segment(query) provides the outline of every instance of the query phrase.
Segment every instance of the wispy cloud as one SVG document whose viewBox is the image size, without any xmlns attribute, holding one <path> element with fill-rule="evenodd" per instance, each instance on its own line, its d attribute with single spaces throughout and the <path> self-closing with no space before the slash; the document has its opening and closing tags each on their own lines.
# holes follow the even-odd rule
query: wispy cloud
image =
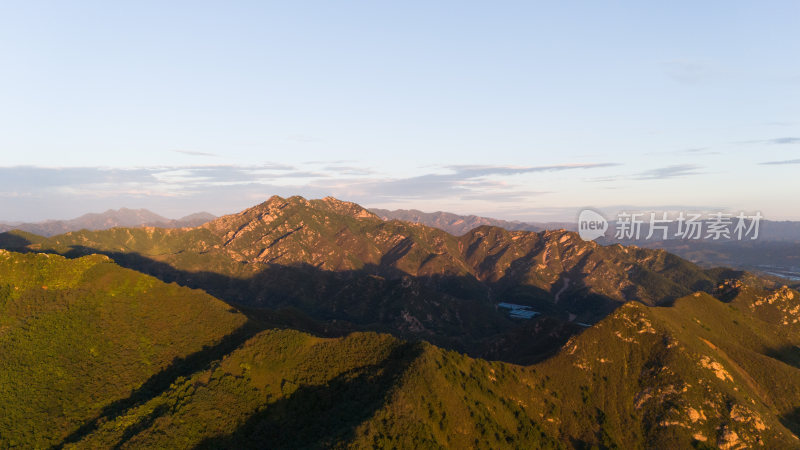
<svg viewBox="0 0 800 450">
<path fill-rule="evenodd" d="M 681 177 L 702 174 L 699 171 L 702 167 L 692 164 L 679 164 L 648 170 L 637 174 L 632 178 L 639 180 L 657 180 Z"/>
<path fill-rule="evenodd" d="M 454 176 L 464 178 L 474 178 L 493 175 L 516 175 L 528 173 L 559 171 L 581 169 L 589 169 L 618 166 L 620 164 L 614 163 L 585 163 L 583 164 L 567 164 L 536 166 L 504 166 L 482 165 L 456 165 L 446 166 L 446 168 L 454 171 Z"/>
<path fill-rule="evenodd" d="M 702 174 L 699 170 L 703 167 L 693 164 L 677 164 L 648 170 L 632 174 L 620 174 L 597 177 L 585 178 L 583 180 L 588 182 L 597 183 L 610 183 L 629 180 L 660 180 Z"/>
<path fill-rule="evenodd" d="M 491 179 L 523 174 L 609 167 L 619 165 L 614 163 L 586 163 L 537 166 L 466 165 L 452 165 L 443 167 L 447 173 L 429 173 L 409 178 L 371 178 L 341 181 L 333 180 L 339 186 L 330 186 L 344 189 L 352 196 L 369 196 L 377 200 L 392 199 L 453 198 L 465 199 L 490 198 L 498 199 L 513 198 L 519 199 L 547 192 L 526 189 L 506 181 Z"/>
<path fill-rule="evenodd" d="M 785 165 L 800 164 L 800 159 L 794 159 L 790 160 L 775 161 L 763 162 L 759 164 L 761 165 Z"/>
<path fill-rule="evenodd" d="M 722 152 L 712 150 L 708 147 L 697 147 L 695 148 L 690 148 L 677 150 L 659 151 L 645 153 L 648 155 L 718 155 Z"/>
<path fill-rule="evenodd" d="M 220 165 L 206 166 L 170 166 L 135 168 L 75 167 L 50 167 L 28 166 L 0 167 L 0 190 L 9 191 L 15 190 L 33 192 L 51 192 L 55 190 L 84 190 L 95 195 L 104 195 L 126 189 L 130 192 L 168 192 L 175 194 L 201 187 L 230 182 L 247 183 L 256 183 L 288 178 L 320 178 L 328 176 L 321 173 L 299 170 L 293 166 L 278 164 L 265 164 L 249 167 Z"/>
<path fill-rule="evenodd" d="M 793 121 L 768 121 L 763 123 L 762 124 L 762 125 L 771 126 L 781 127 L 792 126 L 797 124 L 797 122 Z"/>
<path fill-rule="evenodd" d="M 484 193 L 480 192 L 476 192 L 462 195 L 461 200 L 473 200 L 486 201 L 496 203 L 515 203 L 524 202 L 533 197 L 554 193 L 551 191 L 541 191 L 523 190 L 521 191 L 507 192 L 502 195 L 497 195 L 492 192 L 488 192 Z"/>
<path fill-rule="evenodd" d="M 371 168 L 341 161 L 292 164 L 270 163 L 252 166 L 218 165 L 179 165 L 125 169 L 97 167 L 73 167 L 61 168 L 29 166 L 0 167 L 0 192 L 15 194 L 5 195 L 0 205 L 5 219 L 20 217 L 24 220 L 38 219 L 29 215 L 31 210 L 67 211 L 55 216 L 71 216 L 86 212 L 83 208 L 94 210 L 122 207 L 152 207 L 168 205 L 177 214 L 191 213 L 195 210 L 210 210 L 218 214 L 230 212 L 245 208 L 271 195 L 335 196 L 367 204 L 400 202 L 452 204 L 456 202 L 494 204 L 524 203 L 532 198 L 550 193 L 549 189 L 536 189 L 535 178 L 518 179 L 519 175 L 564 171 L 589 170 L 617 166 L 612 163 L 563 164 L 534 166 L 474 165 L 454 165 L 423 168 L 418 176 L 406 177 L 382 175 Z"/>
<path fill-rule="evenodd" d="M 714 151 L 707 147 L 702 147 L 704 148 L 694 148 L 686 149 L 681 152 L 682 153 L 697 155 L 718 155 L 722 153 L 718 151 Z"/>
<path fill-rule="evenodd" d="M 780 137 L 778 138 L 745 141 L 741 143 L 752 144 L 762 144 L 783 145 L 800 143 L 800 137 Z"/>
<path fill-rule="evenodd" d="M 334 165 L 328 165 L 323 167 L 323 170 L 331 172 L 336 174 L 352 176 L 355 175 L 368 175 L 375 174 L 375 171 L 373 169 L 349 165 L 349 166 L 338 165 L 332 164 Z"/>
<path fill-rule="evenodd" d="M 173 152 L 192 156 L 211 157 L 218 158 L 222 156 L 213 153 L 185 150 L 173 150 Z"/>
<path fill-rule="evenodd" d="M 602 177 L 594 177 L 585 179 L 585 181 L 602 183 L 619 181 L 618 180 L 623 177 L 621 176 L 606 176 Z"/>
</svg>

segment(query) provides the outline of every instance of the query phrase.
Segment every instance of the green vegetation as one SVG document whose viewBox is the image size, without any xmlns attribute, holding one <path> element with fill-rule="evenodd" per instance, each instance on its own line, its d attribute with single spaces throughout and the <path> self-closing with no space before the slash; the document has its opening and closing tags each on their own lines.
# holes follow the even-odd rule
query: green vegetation
<svg viewBox="0 0 800 450">
<path fill-rule="evenodd" d="M 231 310 L 229 306 L 203 293 L 174 285 L 167 285 L 151 277 L 118 267 L 105 257 L 97 255 L 71 260 L 59 256 L 40 254 L 19 254 L 3 251 L 0 255 L 0 354 L 0 446 L 42 447 L 57 443 L 113 403 L 127 398 L 155 375 L 184 358 L 216 344 L 246 323 L 246 317 Z"/>
<path fill-rule="evenodd" d="M 128 229 L 73 233 L 48 239 L 16 233 L 0 235 L 0 244 L 31 253 L 0 252 L 0 448 L 266 448 L 800 448 L 800 292 L 749 275 L 725 270 L 703 270 L 665 252 L 585 243 L 569 232 L 527 233 L 484 227 L 459 238 L 426 227 L 380 222 L 358 206 L 330 199 L 311 201 L 283 198 L 192 230 Z M 491 307 L 498 294 L 541 306 L 548 313 L 534 321 L 514 322 Z M 585 330 L 560 316 L 567 313 L 604 318 Z M 525 366 L 470 357 L 465 352 L 531 364 Z M 229 301 L 223 302 L 201 290 L 183 286 L 203 287 Z M 566 285 L 557 302 L 552 293 Z"/>
<path fill-rule="evenodd" d="M 254 323 L 213 297 L 116 266 L 105 257 L 96 255 L 70 260 L 55 255 L 0 253 L 2 312 L 0 386 L 0 446 L 42 447 L 60 445 L 88 448 L 124 447 L 291 448 L 301 447 L 494 448 L 551 448 L 592 446 L 631 448 L 741 445 L 746 446 L 797 447 L 800 370 L 797 355 L 788 350 L 800 344 L 792 323 L 777 322 L 773 311 L 751 314 L 761 308 L 782 311 L 800 306 L 800 293 L 786 289 L 774 291 L 738 286 L 729 304 L 703 293 L 682 298 L 669 307 L 649 307 L 631 302 L 571 341 L 557 356 L 530 367 L 480 360 L 423 343 L 407 343 L 385 334 L 353 333 L 337 338 L 322 338 L 294 330 L 272 328 L 265 318 L 307 322 L 295 313 L 264 315 Z"/>
<path fill-rule="evenodd" d="M 103 256 L 95 255 L 71 260 L 47 254 L 20 254 L 3 251 L 0 260 L 4 283 L 0 348 L 4 356 L 0 374 L 0 405 L 6 413 L 0 419 L 0 447 L 43 447 L 57 445 L 99 448 L 119 445 L 136 447 L 237 446 L 261 446 L 264 441 L 279 447 L 379 444 L 436 446 L 455 443 L 509 446 L 511 442 L 550 442 L 510 398 L 495 398 L 490 387 L 495 370 L 504 370 L 503 365 L 475 360 L 425 344 L 409 344 L 384 334 L 354 333 L 342 338 L 320 338 L 292 330 L 269 329 L 263 322 L 250 323 L 238 312 L 203 293 L 163 282 L 117 266 Z M 459 436 L 464 425 L 471 428 L 469 436 Z"/>
<path fill-rule="evenodd" d="M 253 308 L 296 309 L 317 320 L 347 322 L 355 329 L 388 332 L 405 339 L 425 339 L 435 344 L 477 356 L 527 364 L 550 355 L 572 335 L 581 329 L 575 322 L 595 323 L 630 299 L 650 305 L 665 304 L 697 290 L 710 292 L 721 279 L 715 274 L 662 251 L 613 246 L 603 247 L 562 230 L 537 233 L 483 226 L 457 237 L 435 228 L 395 221 L 384 222 L 358 205 L 333 199 L 275 198 L 237 214 L 222 217 L 194 229 L 130 228 L 74 232 L 50 238 L 16 235 L 17 239 L 29 240 L 26 250 L 54 252 L 72 257 L 97 253 L 106 254 L 119 264 L 170 282 L 203 290 L 231 304 Z M 531 328 L 494 307 L 499 301 L 529 305 L 544 314 L 533 321 L 540 324 Z M 513 347 L 533 341 L 550 345 L 527 346 L 527 355 Z"/>
</svg>

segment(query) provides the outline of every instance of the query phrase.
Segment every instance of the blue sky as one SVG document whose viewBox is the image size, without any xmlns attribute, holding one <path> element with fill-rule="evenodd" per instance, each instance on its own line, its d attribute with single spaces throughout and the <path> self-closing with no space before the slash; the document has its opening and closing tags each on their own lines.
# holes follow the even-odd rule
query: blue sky
<svg viewBox="0 0 800 450">
<path fill-rule="evenodd" d="M 144 207 L 172 217 L 203 210 L 218 214 L 237 211 L 274 195 L 334 196 L 371 206 L 475 213 L 517 220 L 565 220 L 575 218 L 580 207 L 665 209 L 688 208 L 760 211 L 769 219 L 799 219 L 800 165 L 800 2 L 52 2 L 22 1 L 0 3 L 0 221 L 66 218 L 109 208 Z"/>
</svg>

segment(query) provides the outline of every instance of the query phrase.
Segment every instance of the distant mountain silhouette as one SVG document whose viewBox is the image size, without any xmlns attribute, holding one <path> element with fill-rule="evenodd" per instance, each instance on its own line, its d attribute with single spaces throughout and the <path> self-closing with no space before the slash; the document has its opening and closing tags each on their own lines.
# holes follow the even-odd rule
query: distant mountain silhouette
<svg viewBox="0 0 800 450">
<path fill-rule="evenodd" d="M 217 217 L 205 212 L 195 213 L 176 220 L 166 218 L 146 209 L 134 209 L 122 208 L 117 210 L 108 210 L 102 213 L 89 213 L 74 219 L 66 220 L 49 220 L 41 222 L 16 224 L 0 224 L 0 231 L 19 230 L 28 232 L 42 236 L 52 236 L 82 229 L 93 230 L 101 230 L 118 227 L 154 226 L 168 228 L 178 228 L 199 226 Z"/>
<path fill-rule="evenodd" d="M 510 231 L 541 231 L 547 229 L 564 229 L 575 231 L 575 224 L 565 223 L 534 223 L 504 220 L 473 215 L 460 215 L 448 212 L 439 211 L 430 213 L 414 209 L 408 210 L 403 209 L 393 210 L 371 208 L 370 211 L 385 220 L 399 220 L 416 223 L 438 228 L 456 236 L 460 236 L 475 228 L 485 225 L 500 227 Z"/>
<path fill-rule="evenodd" d="M 400 221 L 384 221 L 357 204 L 332 199 L 273 198 L 261 204 L 188 230 L 145 227 L 73 232 L 47 238 L 20 231 L 0 234 L 0 254 L 0 448 L 322 448 L 799 448 L 800 419 L 800 292 L 745 273 L 721 269 L 705 270 L 664 251 L 586 242 L 568 230 L 514 231 L 483 225 L 457 237 L 432 227 Z M 498 302 L 532 306 L 541 314 L 528 320 L 512 317 Z"/>
</svg>

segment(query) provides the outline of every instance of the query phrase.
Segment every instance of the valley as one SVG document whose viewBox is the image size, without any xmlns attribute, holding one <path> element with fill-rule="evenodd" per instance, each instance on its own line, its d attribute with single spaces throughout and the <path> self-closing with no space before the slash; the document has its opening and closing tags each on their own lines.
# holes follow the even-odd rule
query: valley
<svg viewBox="0 0 800 450">
<path fill-rule="evenodd" d="M 250 209 L 190 229 L 130 228 L 73 232 L 48 238 L 20 232 L 0 234 L 0 287 L 2 408 L 16 411 L 0 424 L 0 446 L 24 443 L 61 447 L 120 447 L 277 448 L 448 447 L 516 448 L 609 447 L 800 447 L 800 292 L 744 272 L 725 269 L 703 269 L 661 250 L 598 245 L 565 231 L 527 232 L 483 226 L 457 237 L 427 226 L 380 219 L 357 205 L 335 199 L 272 198 Z M 509 315 L 500 303 L 537 312 L 530 317 Z M 45 426 L 57 414 L 56 426 Z"/>
</svg>

